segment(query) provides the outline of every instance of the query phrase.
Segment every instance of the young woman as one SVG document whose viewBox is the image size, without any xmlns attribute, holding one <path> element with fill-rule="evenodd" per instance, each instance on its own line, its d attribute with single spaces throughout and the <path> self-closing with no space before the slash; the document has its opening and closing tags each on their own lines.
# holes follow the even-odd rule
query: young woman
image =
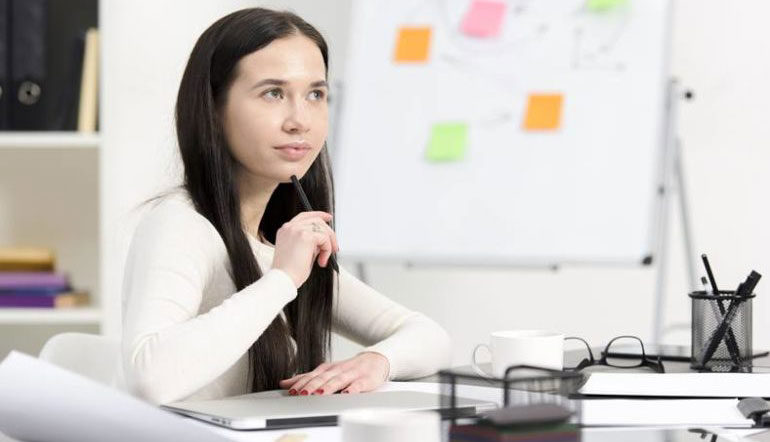
<svg viewBox="0 0 770 442">
<path fill-rule="evenodd" d="M 443 329 L 426 317 L 393 302 L 342 270 L 337 275 L 328 262 L 339 248 L 333 226 L 333 189 L 327 149 L 327 45 L 317 30 L 294 14 L 256 8 L 238 11 L 220 19 L 201 35 L 191 54 L 180 85 L 176 108 L 176 128 L 185 175 L 184 186 L 158 199 L 137 228 L 129 251 L 123 288 L 124 312 L 123 364 L 129 387 L 138 395 L 157 404 L 186 399 L 211 399 L 277 388 L 288 389 L 291 395 L 351 393 L 373 390 L 389 379 L 403 379 L 430 374 L 449 363 L 449 338 Z M 327 363 L 332 330 L 367 346 L 360 354 L 341 362 Z M 299 176 L 315 212 L 304 212 L 289 178 Z"/>
</svg>

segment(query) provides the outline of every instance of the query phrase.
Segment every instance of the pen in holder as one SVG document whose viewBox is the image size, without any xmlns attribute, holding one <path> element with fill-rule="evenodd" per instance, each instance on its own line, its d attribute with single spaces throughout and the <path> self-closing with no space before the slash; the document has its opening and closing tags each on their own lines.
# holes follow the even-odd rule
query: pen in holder
<svg viewBox="0 0 770 442">
<path fill-rule="evenodd" d="M 701 371 L 728 372 L 743 371 L 751 366 L 752 348 L 752 302 L 754 294 L 741 295 L 734 291 L 720 291 L 716 294 L 704 291 L 696 291 L 688 294 L 692 301 L 691 368 Z"/>
</svg>

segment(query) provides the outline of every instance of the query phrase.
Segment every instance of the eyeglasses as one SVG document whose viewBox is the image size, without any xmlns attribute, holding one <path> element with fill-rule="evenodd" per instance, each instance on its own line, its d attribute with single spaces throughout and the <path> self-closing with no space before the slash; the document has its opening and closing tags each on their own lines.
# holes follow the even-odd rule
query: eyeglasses
<svg viewBox="0 0 770 442">
<path fill-rule="evenodd" d="M 564 341 L 573 340 L 581 343 L 586 347 L 579 350 L 584 352 L 583 357 L 578 364 L 572 367 L 565 366 L 565 370 L 572 371 L 579 371 L 591 366 L 607 366 L 617 368 L 649 368 L 658 373 L 666 372 L 659 356 L 655 359 L 647 356 L 644 349 L 644 345 L 640 338 L 633 336 L 618 336 L 609 341 L 601 355 L 600 360 L 595 358 L 590 346 L 584 339 L 577 337 L 566 337 Z"/>
</svg>

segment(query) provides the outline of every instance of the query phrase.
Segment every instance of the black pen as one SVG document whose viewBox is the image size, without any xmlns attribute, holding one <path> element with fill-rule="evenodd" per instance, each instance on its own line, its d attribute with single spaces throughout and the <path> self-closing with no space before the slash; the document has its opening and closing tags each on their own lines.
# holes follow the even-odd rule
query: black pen
<svg viewBox="0 0 770 442">
<path fill-rule="evenodd" d="M 721 299 L 719 299 L 719 292 L 713 272 L 706 254 L 702 254 L 701 257 L 708 277 L 715 300 L 722 318 L 726 315 L 726 309 Z M 740 364 L 740 353 L 734 333 L 730 326 L 727 331 L 727 335 L 726 344 L 732 360 L 738 365 Z"/>
<path fill-rule="evenodd" d="M 297 193 L 305 210 L 309 212 L 314 211 L 303 189 L 302 188 L 296 175 L 292 175 L 291 179 Z M 335 257 L 333 253 L 329 256 L 329 263 L 336 272 L 339 273 L 339 268 Z"/>
<path fill-rule="evenodd" d="M 709 281 L 714 295 L 718 295 L 719 292 L 717 287 L 715 278 L 712 271 L 709 261 L 706 254 L 702 254 L 701 256 L 704 266 L 706 270 Z"/>
</svg>

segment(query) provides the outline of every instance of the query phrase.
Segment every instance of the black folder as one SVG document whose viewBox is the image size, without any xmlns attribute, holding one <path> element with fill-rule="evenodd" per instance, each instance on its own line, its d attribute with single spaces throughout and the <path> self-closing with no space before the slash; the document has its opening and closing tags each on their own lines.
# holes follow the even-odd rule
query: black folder
<svg viewBox="0 0 770 442">
<path fill-rule="evenodd" d="M 9 64 L 10 66 L 10 22 L 9 18 L 10 10 L 10 0 L 0 0 L 0 130 L 7 130 L 9 126 L 10 87 L 9 77 L 10 73 Z"/>
<path fill-rule="evenodd" d="M 48 0 L 49 21 L 48 26 L 48 49 L 47 62 L 49 69 L 48 87 L 51 92 L 46 107 L 47 130 L 77 130 L 77 124 L 86 30 L 97 27 L 97 0 Z"/>
<path fill-rule="evenodd" d="M 46 80 L 47 75 L 46 56 L 46 45 L 48 16 L 47 11 L 47 0 L 11 0 L 11 60 L 10 64 L 11 76 L 10 125 L 12 130 L 37 130 L 45 127 L 44 106 L 45 102 L 44 97 L 48 95 Z"/>
<path fill-rule="evenodd" d="M 0 88 L 0 130 L 34 131 L 41 130 L 76 130 L 85 35 L 88 28 L 96 27 L 98 11 L 97 0 L 0 0 Z"/>
</svg>

